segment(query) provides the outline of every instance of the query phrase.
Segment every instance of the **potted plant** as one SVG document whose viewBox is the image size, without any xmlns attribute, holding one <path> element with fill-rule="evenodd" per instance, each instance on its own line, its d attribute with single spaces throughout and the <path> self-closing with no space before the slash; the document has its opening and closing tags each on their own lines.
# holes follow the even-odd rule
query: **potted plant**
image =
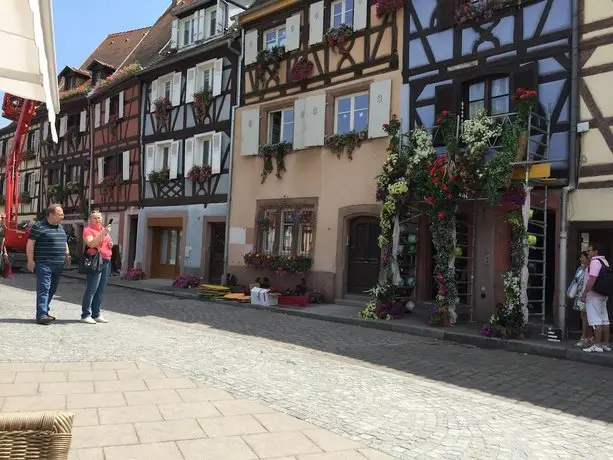
<svg viewBox="0 0 613 460">
<path fill-rule="evenodd" d="M 168 182 L 169 178 L 169 170 L 167 169 L 163 169 L 159 171 L 153 171 L 148 174 L 148 181 L 152 184 L 160 184 Z"/>
<path fill-rule="evenodd" d="M 340 159 L 341 155 L 346 154 L 347 157 L 351 162 L 353 153 L 357 147 L 359 147 L 363 141 L 367 139 L 368 133 L 366 129 L 361 131 L 352 131 L 344 133 L 335 134 L 327 137 L 325 141 L 325 146 Z"/>
<path fill-rule="evenodd" d="M 195 115 L 197 123 L 202 123 L 208 115 L 213 98 L 211 89 L 204 89 L 200 91 L 193 94 Z"/>
<path fill-rule="evenodd" d="M 162 125 L 166 126 L 168 122 L 169 116 L 172 111 L 173 106 L 170 100 L 165 97 L 161 97 L 154 101 L 155 112 L 155 116 L 160 125 L 158 128 L 161 128 Z"/>
<path fill-rule="evenodd" d="M 517 125 L 521 130 L 517 142 L 517 147 L 515 161 L 518 162 L 523 161 L 526 154 L 529 140 L 528 121 L 530 114 L 538 105 L 538 96 L 536 91 L 532 90 L 527 90 L 519 87 L 511 97 L 515 104 L 517 115 Z"/>
<path fill-rule="evenodd" d="M 347 53 L 346 44 L 352 40 L 354 36 L 353 28 L 349 25 L 345 24 L 342 24 L 336 27 L 331 28 L 326 32 L 324 37 L 329 47 L 338 50 L 336 51 L 343 54 Z"/>
<path fill-rule="evenodd" d="M 64 191 L 61 185 L 57 184 L 52 184 L 47 187 L 46 192 L 47 197 L 53 201 L 57 203 L 61 203 L 63 201 L 64 195 Z"/>
<path fill-rule="evenodd" d="M 101 192 L 104 194 L 108 193 L 111 190 L 117 186 L 121 185 L 122 180 L 120 176 L 116 175 L 117 176 L 110 175 L 109 176 L 105 176 L 102 180 L 100 184 Z"/>
<path fill-rule="evenodd" d="M 32 202 L 32 198 L 29 192 L 30 191 L 23 191 L 20 195 L 20 201 L 25 204 L 28 204 Z"/>
<path fill-rule="evenodd" d="M 291 77 L 293 81 L 298 82 L 303 81 L 308 79 L 312 71 L 313 67 L 313 63 L 304 56 L 301 56 L 297 61 L 291 68 Z"/>
<path fill-rule="evenodd" d="M 173 281 L 172 286 L 174 288 L 188 289 L 189 288 L 195 288 L 199 287 L 202 281 L 199 277 L 188 275 L 181 274 Z"/>
<path fill-rule="evenodd" d="M 22 154 L 22 161 L 28 161 L 33 160 L 36 158 L 36 154 L 34 151 L 30 150 L 25 150 Z"/>
<path fill-rule="evenodd" d="M 404 0 L 375 0 L 376 10 L 376 14 L 377 18 L 381 18 L 388 14 L 395 12 L 400 9 L 404 6 Z"/>
<path fill-rule="evenodd" d="M 292 143 L 285 141 L 273 144 L 266 144 L 260 147 L 259 156 L 264 159 L 263 169 L 261 175 L 261 183 L 263 184 L 268 176 L 273 170 L 273 158 L 275 159 L 277 167 L 276 177 L 280 179 L 282 178 L 282 172 L 286 171 L 284 158 L 292 149 Z"/>
<path fill-rule="evenodd" d="M 141 280 L 145 278 L 145 273 L 139 268 L 132 268 L 121 277 L 122 280 L 127 280 L 132 281 Z"/>
<path fill-rule="evenodd" d="M 266 48 L 258 52 L 256 59 L 256 69 L 260 80 L 263 80 L 267 72 L 273 76 L 277 74 L 280 61 L 287 57 L 284 45 L 280 47 L 276 46 L 270 49 Z"/>
<path fill-rule="evenodd" d="M 80 193 L 80 192 L 82 188 L 80 183 L 74 182 L 67 182 L 64 188 L 64 191 L 66 195 L 76 194 Z"/>
<path fill-rule="evenodd" d="M 212 167 L 209 165 L 195 165 L 191 167 L 187 174 L 188 179 L 194 182 L 204 182 L 210 179 L 212 175 Z"/>
</svg>

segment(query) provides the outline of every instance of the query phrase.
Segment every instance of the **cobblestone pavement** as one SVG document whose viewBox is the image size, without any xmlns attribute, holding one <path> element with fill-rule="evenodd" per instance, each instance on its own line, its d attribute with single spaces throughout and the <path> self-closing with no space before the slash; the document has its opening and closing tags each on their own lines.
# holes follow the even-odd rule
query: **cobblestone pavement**
<svg viewBox="0 0 613 460">
<path fill-rule="evenodd" d="M 609 458 L 613 431 L 613 369 L 562 360 L 468 347 L 419 337 L 197 301 L 183 300 L 109 286 L 104 304 L 110 324 L 89 326 L 77 323 L 83 286 L 81 281 L 63 278 L 53 310 L 59 321 L 48 328 L 32 325 L 34 278 L 30 275 L 17 275 L 0 286 L 0 361 L 104 361 L 116 359 L 138 359 L 159 365 L 243 397 L 251 397 L 264 404 L 399 458 L 476 459 L 542 459 L 596 457 Z"/>
</svg>

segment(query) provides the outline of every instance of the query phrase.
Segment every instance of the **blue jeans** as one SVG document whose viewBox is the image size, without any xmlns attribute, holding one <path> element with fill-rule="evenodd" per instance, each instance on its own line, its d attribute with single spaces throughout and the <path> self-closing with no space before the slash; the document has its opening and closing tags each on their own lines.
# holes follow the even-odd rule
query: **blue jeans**
<svg viewBox="0 0 613 460">
<path fill-rule="evenodd" d="M 36 262 L 35 267 L 35 272 L 37 280 L 36 314 L 37 320 L 48 314 L 50 309 L 49 305 L 56 292 L 59 282 L 64 264 L 65 263 L 60 263 Z"/>
<path fill-rule="evenodd" d="M 95 319 L 100 316 L 100 311 L 103 295 L 107 285 L 109 275 L 110 275 L 111 264 L 110 260 L 103 260 L 102 272 L 88 275 L 86 281 L 86 288 L 82 303 L 82 319 L 90 316 Z"/>
</svg>

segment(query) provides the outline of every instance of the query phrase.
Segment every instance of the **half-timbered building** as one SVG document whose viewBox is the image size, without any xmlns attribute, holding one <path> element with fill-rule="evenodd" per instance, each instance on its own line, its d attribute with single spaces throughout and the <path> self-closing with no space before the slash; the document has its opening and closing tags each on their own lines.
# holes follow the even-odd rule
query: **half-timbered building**
<svg viewBox="0 0 613 460">
<path fill-rule="evenodd" d="M 327 300 L 354 301 L 353 295 L 361 296 L 376 284 L 380 270 L 377 236 L 379 232 L 379 206 L 375 200 L 375 178 L 386 159 L 387 135 L 382 126 L 400 109 L 401 71 L 402 2 L 378 2 L 371 0 L 258 1 L 238 18 L 244 34 L 240 107 L 235 118 L 229 241 L 228 271 L 245 284 L 267 277 L 274 286 L 294 288 L 304 278 L 309 288 L 320 290 Z M 279 277 L 276 271 L 296 275 Z"/>
<path fill-rule="evenodd" d="M 89 95 L 89 118 L 94 135 L 92 140 L 93 160 L 93 188 L 91 208 L 100 210 L 106 223 L 112 221 L 111 236 L 117 247 L 122 268 L 132 268 L 135 259 L 137 230 L 141 195 L 141 169 L 140 116 L 141 88 L 137 73 L 160 58 L 159 53 L 169 40 L 171 29 L 170 6 L 146 33 L 117 68 L 93 58 L 87 68 L 91 72 L 93 88 Z"/>
<path fill-rule="evenodd" d="M 610 262 L 613 255 L 613 211 L 611 205 L 613 201 L 613 100 L 610 96 L 610 87 L 613 77 L 613 2 L 600 2 L 596 0 L 580 0 L 579 90 L 579 158 L 580 164 L 577 188 L 571 195 L 568 213 L 570 222 L 568 272 L 569 276 L 573 275 L 581 251 L 586 250 L 590 243 L 598 243 L 605 246 L 605 254 Z M 579 318 L 575 316 L 568 324 L 576 330 L 580 328 Z M 609 299 L 610 316 L 613 312 L 613 299 Z"/>
<path fill-rule="evenodd" d="M 222 282 L 230 165 L 231 135 L 233 107 L 237 104 L 238 61 L 241 51 L 236 27 L 231 27 L 231 18 L 246 7 L 243 0 L 206 0 L 202 1 L 178 1 L 173 4 L 170 41 L 163 53 L 164 58 L 141 73 L 141 121 L 143 168 L 142 208 L 139 215 L 136 262 L 150 278 L 174 278 L 181 273 L 202 276 L 213 282 Z"/>
<path fill-rule="evenodd" d="M 19 220 L 19 224 L 24 225 L 33 222 L 36 218 L 38 210 L 38 206 L 40 171 L 39 154 L 40 138 L 39 140 L 40 131 L 38 123 L 34 122 L 30 127 L 22 154 L 22 160 L 19 167 L 19 206 L 18 210 Z M 4 212 L 4 203 L 6 191 L 5 178 L 5 169 L 12 141 L 16 133 L 16 123 L 12 123 L 0 129 L 0 212 Z"/>
<path fill-rule="evenodd" d="M 80 237 L 89 210 L 92 197 L 91 184 L 92 158 L 91 154 L 92 144 L 91 135 L 94 123 L 87 96 L 98 82 L 114 72 L 130 54 L 148 31 L 149 27 L 120 33 L 109 34 L 80 68 L 66 67 L 59 73 L 61 111 L 57 119 L 56 126 L 59 138 L 58 143 L 52 141 L 48 121 L 42 122 L 41 165 L 41 209 L 52 203 L 59 203 L 64 206 L 65 218 L 63 225 L 68 226 L 72 224 L 75 236 Z M 37 116 L 46 121 L 46 110 L 43 104 Z"/>
<path fill-rule="evenodd" d="M 407 57 L 403 71 L 405 87 L 402 117 L 406 130 L 418 126 L 433 127 L 442 111 L 458 114 L 461 120 L 472 118 L 481 109 L 503 122 L 515 117 L 513 95 L 518 88 L 538 91 L 538 106 L 532 119 L 528 152 L 518 165 L 525 174 L 518 175 L 531 182 L 533 210 L 528 231 L 539 239 L 530 251 L 528 301 L 531 317 L 540 321 L 553 321 L 555 300 L 556 252 L 559 233 L 559 191 L 568 181 L 569 162 L 574 161 L 570 144 L 571 34 L 571 0 L 526 0 L 500 1 L 414 0 L 409 2 L 405 18 L 404 52 Z M 487 205 L 483 200 L 462 203 L 458 211 L 456 273 L 460 301 L 464 308 L 458 310 L 461 319 L 487 320 L 504 297 L 502 274 L 510 264 L 509 229 L 500 207 Z M 415 291 L 416 300 L 427 302 L 436 298 L 431 262 L 434 252 L 424 216 L 414 222 L 419 228 L 417 281 Z"/>
</svg>

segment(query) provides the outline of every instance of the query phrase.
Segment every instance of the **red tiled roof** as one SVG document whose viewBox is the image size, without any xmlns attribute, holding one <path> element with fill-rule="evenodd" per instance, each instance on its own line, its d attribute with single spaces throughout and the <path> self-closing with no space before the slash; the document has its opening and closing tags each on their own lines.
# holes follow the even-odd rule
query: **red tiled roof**
<svg viewBox="0 0 613 460">
<path fill-rule="evenodd" d="M 111 67 L 118 68 L 130 54 L 147 33 L 150 31 L 151 27 L 144 28 L 110 34 L 103 41 L 96 49 L 84 62 L 80 67 L 82 69 L 87 69 L 91 63 L 95 60 L 105 63 Z"/>
<path fill-rule="evenodd" d="M 172 15 L 171 11 L 173 7 L 172 2 L 169 6 L 150 29 L 144 38 L 125 61 L 124 66 L 126 66 L 137 62 L 144 67 L 148 67 L 159 59 L 160 52 L 163 48 L 170 40 L 172 24 Z"/>
</svg>

